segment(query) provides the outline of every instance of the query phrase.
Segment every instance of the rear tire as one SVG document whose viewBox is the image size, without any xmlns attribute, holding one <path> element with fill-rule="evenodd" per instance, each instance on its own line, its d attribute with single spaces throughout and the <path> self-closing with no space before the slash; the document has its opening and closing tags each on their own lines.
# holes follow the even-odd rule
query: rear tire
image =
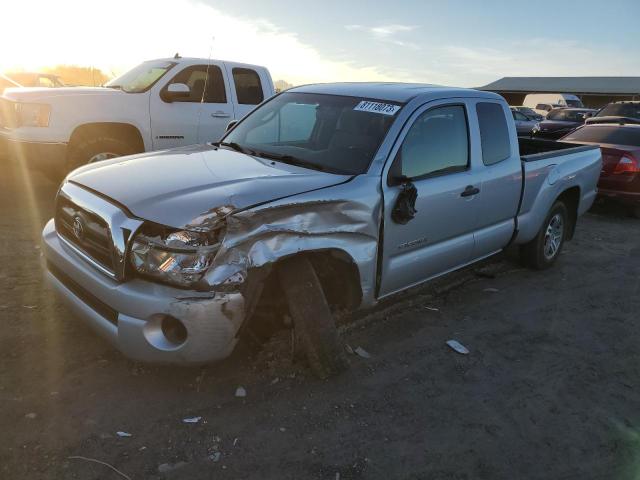
<svg viewBox="0 0 640 480">
<path fill-rule="evenodd" d="M 337 331 L 330 309 L 325 297 L 321 284 L 311 263 L 307 258 L 300 256 L 287 260 L 278 267 L 278 275 L 286 298 L 296 335 L 305 353 L 310 366 L 315 375 L 322 379 L 338 374 L 346 370 L 348 366 L 344 346 Z"/>
<path fill-rule="evenodd" d="M 542 227 L 534 239 L 521 247 L 521 258 L 524 264 L 531 268 L 539 270 L 546 269 L 550 267 L 554 264 L 561 252 L 569 229 L 568 217 L 568 211 L 566 205 L 561 201 L 557 201 L 552 207 L 544 222 Z"/>
<path fill-rule="evenodd" d="M 81 166 L 103 160 L 136 153 L 139 153 L 136 148 L 126 141 L 115 137 L 107 136 L 98 137 L 81 140 L 71 147 L 67 158 L 66 173 L 67 173 Z"/>
</svg>

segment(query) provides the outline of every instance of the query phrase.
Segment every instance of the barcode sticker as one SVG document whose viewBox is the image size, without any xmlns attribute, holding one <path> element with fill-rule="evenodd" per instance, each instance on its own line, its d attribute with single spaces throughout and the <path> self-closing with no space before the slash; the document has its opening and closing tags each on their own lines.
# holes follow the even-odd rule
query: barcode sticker
<svg viewBox="0 0 640 480">
<path fill-rule="evenodd" d="M 360 111 L 373 113 L 377 113 L 385 115 L 393 116 L 401 107 L 398 105 L 390 104 L 368 101 L 362 101 L 354 107 L 354 111 Z"/>
</svg>

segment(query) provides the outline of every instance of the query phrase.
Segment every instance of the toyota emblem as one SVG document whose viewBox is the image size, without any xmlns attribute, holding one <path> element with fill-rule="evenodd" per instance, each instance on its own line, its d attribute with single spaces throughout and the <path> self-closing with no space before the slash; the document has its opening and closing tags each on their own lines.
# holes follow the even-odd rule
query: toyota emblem
<svg viewBox="0 0 640 480">
<path fill-rule="evenodd" d="M 81 241 L 83 239 L 84 233 L 84 223 L 82 219 L 78 216 L 75 216 L 73 222 L 73 227 L 72 225 L 73 232 L 76 238 Z"/>
</svg>

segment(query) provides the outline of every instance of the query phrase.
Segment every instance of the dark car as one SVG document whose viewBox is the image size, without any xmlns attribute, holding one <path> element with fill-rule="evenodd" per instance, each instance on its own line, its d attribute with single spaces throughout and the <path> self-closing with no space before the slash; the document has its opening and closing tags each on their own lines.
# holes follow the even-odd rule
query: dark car
<svg viewBox="0 0 640 480">
<path fill-rule="evenodd" d="M 599 144 L 602 152 L 603 164 L 598 187 L 598 195 L 612 199 L 630 207 L 632 213 L 636 218 L 640 218 L 640 124 L 588 124 L 579 128 L 562 138 L 562 142 L 576 143 L 588 145 Z"/>
<path fill-rule="evenodd" d="M 593 117 L 587 120 L 587 123 L 640 123 L 640 101 L 621 101 L 608 104 Z"/>
<path fill-rule="evenodd" d="M 584 124 L 586 118 L 596 113 L 597 110 L 581 108 L 561 108 L 550 111 L 545 120 L 539 123 L 539 127 L 532 129 L 532 136 L 547 139 L 556 140 L 562 137 L 576 128 Z"/>
<path fill-rule="evenodd" d="M 512 106 L 510 107 L 512 111 L 514 110 L 519 112 L 532 119 L 538 121 L 544 120 L 544 116 L 536 112 L 532 108 L 523 106 Z"/>
</svg>

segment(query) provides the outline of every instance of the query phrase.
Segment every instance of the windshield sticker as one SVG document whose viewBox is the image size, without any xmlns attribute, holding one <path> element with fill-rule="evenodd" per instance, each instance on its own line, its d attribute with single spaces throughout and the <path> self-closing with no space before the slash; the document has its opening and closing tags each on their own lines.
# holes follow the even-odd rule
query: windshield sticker
<svg viewBox="0 0 640 480">
<path fill-rule="evenodd" d="M 362 101 L 354 107 L 354 111 L 359 111 L 382 114 L 392 116 L 401 108 L 401 106 L 392 104 L 381 103 L 377 102 L 366 101 Z"/>
</svg>

